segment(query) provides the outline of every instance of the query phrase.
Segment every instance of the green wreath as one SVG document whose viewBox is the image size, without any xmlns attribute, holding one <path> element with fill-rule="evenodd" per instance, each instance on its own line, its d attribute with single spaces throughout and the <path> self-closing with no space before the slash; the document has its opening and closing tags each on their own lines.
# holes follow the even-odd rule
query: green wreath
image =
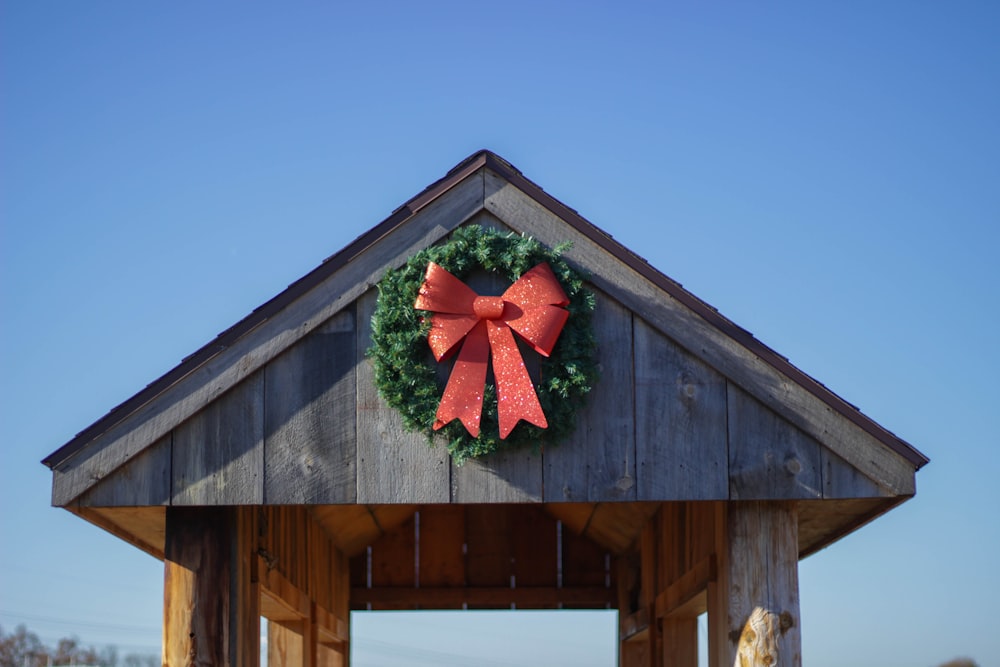
<svg viewBox="0 0 1000 667">
<path fill-rule="evenodd" d="M 594 359 L 596 346 L 591 321 L 595 301 L 593 293 L 584 287 L 584 279 L 560 257 L 565 245 L 550 250 L 532 238 L 472 225 L 457 229 L 447 241 L 420 251 L 398 270 L 389 270 L 378 285 L 379 294 L 372 318 L 372 345 L 367 352 L 374 364 L 376 386 L 385 402 L 400 412 L 406 429 L 426 433 L 431 440 L 436 433 L 447 438 L 449 453 L 457 463 L 507 447 L 554 445 L 573 433 L 577 408 L 582 406 L 598 374 Z M 511 283 L 542 261 L 549 264 L 568 297 L 570 315 L 549 358 L 541 358 L 541 379 L 534 387 L 549 425 L 545 430 L 522 420 L 503 441 L 499 437 L 495 386 L 489 381 L 485 387 L 480 435 L 474 439 L 456 419 L 435 432 L 432 427 L 444 386 L 427 342 L 431 313 L 413 308 L 428 264 L 432 260 L 463 281 L 476 269 L 497 273 Z"/>
</svg>

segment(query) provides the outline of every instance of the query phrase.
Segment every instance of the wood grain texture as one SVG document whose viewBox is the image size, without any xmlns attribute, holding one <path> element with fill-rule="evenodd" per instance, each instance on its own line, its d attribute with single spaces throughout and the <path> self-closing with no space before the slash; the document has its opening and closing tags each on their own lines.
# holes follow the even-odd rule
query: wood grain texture
<svg viewBox="0 0 1000 667">
<path fill-rule="evenodd" d="M 420 587 L 446 587 L 465 586 L 465 572 L 464 551 L 466 542 L 465 531 L 465 509 L 461 506 L 427 505 L 420 509 L 420 550 L 419 557 Z"/>
<path fill-rule="evenodd" d="M 638 499 L 643 500 L 701 500 L 724 499 L 728 497 L 728 479 L 726 413 L 726 380 L 703 363 L 684 351 L 641 319 L 635 317 L 635 387 L 637 443 Z"/>
<path fill-rule="evenodd" d="M 822 497 L 820 446 L 815 440 L 807 436 L 737 387 L 730 385 L 728 409 L 730 496 L 733 500 L 764 499 L 806 499 Z"/>
<path fill-rule="evenodd" d="M 256 665 L 258 653 L 259 615 L 250 573 L 234 550 L 245 549 L 248 543 L 241 536 L 242 531 L 234 508 L 174 508 L 167 508 L 167 532 L 164 568 L 163 665 Z"/>
<path fill-rule="evenodd" d="M 447 503 L 450 498 L 450 459 L 444 446 L 430 447 L 424 434 L 405 431 L 400 415 L 382 400 L 374 383 L 374 372 L 371 362 L 364 355 L 370 344 L 371 318 L 378 294 L 373 289 L 358 300 L 357 389 L 357 502 L 366 504 L 397 503 Z"/>
<path fill-rule="evenodd" d="M 273 360 L 265 368 L 265 474 L 264 501 L 271 504 L 351 503 L 356 499 L 356 397 L 355 366 L 357 362 L 357 338 L 353 308 L 342 311 Z"/>
<path fill-rule="evenodd" d="M 457 503 L 488 503 L 539 502 L 542 498 L 542 456 L 528 448 L 503 451 L 486 456 L 465 461 L 462 465 L 451 464 L 451 501 Z"/>
<path fill-rule="evenodd" d="M 821 462 L 822 494 L 825 499 L 892 497 L 892 493 L 869 478 L 828 449 L 821 447 Z"/>
<path fill-rule="evenodd" d="M 505 179 L 487 169 L 485 177 L 485 208 L 514 230 L 529 235 L 550 246 L 569 241 L 574 245 L 565 253 L 566 258 L 590 273 L 594 284 L 633 311 L 641 314 L 654 327 L 721 374 L 733 381 L 767 406 L 828 447 L 881 485 L 901 495 L 913 495 L 914 466 L 842 415 L 837 413 L 816 396 L 784 375 L 718 328 L 708 322 L 627 265 L 622 263 L 593 241 L 571 227 Z"/>
<path fill-rule="evenodd" d="M 102 480 L 80 497 L 79 506 L 128 507 L 163 505 L 170 503 L 171 491 L 171 457 L 172 437 L 168 435 L 144 450 L 116 471 L 114 475 Z"/>
<path fill-rule="evenodd" d="M 422 208 L 408 220 L 370 246 L 317 286 L 212 358 L 147 404 L 130 414 L 53 471 L 53 505 L 65 506 L 88 488 L 199 411 L 216 398 L 240 383 L 301 338 L 339 312 L 377 283 L 388 268 L 400 266 L 417 251 L 439 240 L 482 209 L 483 193 L 482 172 L 477 172 L 452 188 L 443 196 Z"/>
<path fill-rule="evenodd" d="M 799 667 L 801 663 L 801 644 L 797 570 L 798 562 L 797 516 L 794 503 L 773 501 L 732 502 L 727 509 L 727 626 L 728 644 L 719 664 L 732 665 L 741 656 L 742 662 L 737 664 L 753 667 L 777 664 Z"/>
<path fill-rule="evenodd" d="M 696 616 L 692 618 L 675 618 L 665 619 L 662 623 L 662 667 L 698 667 L 698 621 Z"/>
<path fill-rule="evenodd" d="M 172 505 L 218 505 L 261 504 L 263 500 L 263 373 L 258 373 L 249 377 L 231 391 L 208 405 L 200 412 L 175 430 L 172 454 Z"/>
<path fill-rule="evenodd" d="M 593 325 L 597 346 L 596 360 L 599 368 L 600 377 L 587 399 L 587 405 L 577 416 L 577 430 L 569 440 L 544 451 L 545 502 L 627 501 L 636 499 L 635 408 L 633 390 L 634 375 L 632 353 L 632 314 L 620 304 L 599 290 L 594 290 L 596 299 Z"/>
</svg>

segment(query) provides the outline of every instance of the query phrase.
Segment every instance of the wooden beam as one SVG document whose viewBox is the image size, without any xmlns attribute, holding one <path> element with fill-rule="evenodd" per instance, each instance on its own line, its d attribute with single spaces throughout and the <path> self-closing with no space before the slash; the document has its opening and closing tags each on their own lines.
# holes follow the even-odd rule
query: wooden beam
<svg viewBox="0 0 1000 667">
<path fill-rule="evenodd" d="M 680 618 L 695 618 L 707 610 L 707 598 L 705 594 L 709 583 L 716 580 L 716 560 L 714 555 L 710 555 L 702 560 L 671 584 L 657 596 L 655 603 L 655 612 L 658 619 L 667 617 Z"/>
<path fill-rule="evenodd" d="M 252 540 L 247 532 L 253 521 L 241 508 L 221 508 L 207 507 L 191 508 L 169 507 L 167 511 L 164 588 L 163 665 L 256 665 L 259 658 L 259 614 L 250 561 L 242 552 Z"/>
<path fill-rule="evenodd" d="M 776 664 L 801 667 L 801 646 L 797 567 L 798 563 L 797 506 L 793 501 L 752 501 L 730 503 L 727 509 L 725 567 L 726 633 L 725 642 L 715 650 L 723 652 L 711 663 L 719 666 L 737 664 L 748 667 L 766 667 Z"/>
<path fill-rule="evenodd" d="M 353 588 L 351 592 L 352 607 L 356 608 L 367 603 L 377 606 L 385 604 L 426 607 L 433 608 L 443 605 L 460 606 L 464 603 L 472 606 L 499 607 L 537 605 L 555 606 L 559 604 L 588 605 L 597 608 L 613 607 L 617 593 L 613 588 L 597 587 L 562 588 L 552 587 L 443 587 L 437 588 L 381 587 L 377 588 Z"/>
</svg>

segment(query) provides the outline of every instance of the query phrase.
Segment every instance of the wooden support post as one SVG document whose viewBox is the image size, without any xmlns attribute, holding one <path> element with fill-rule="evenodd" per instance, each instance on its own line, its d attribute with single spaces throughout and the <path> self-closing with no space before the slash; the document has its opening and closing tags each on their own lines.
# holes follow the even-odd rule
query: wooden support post
<svg viewBox="0 0 1000 667">
<path fill-rule="evenodd" d="M 662 634 L 663 650 L 662 667 L 698 667 L 698 631 L 697 616 L 692 617 L 667 618 L 662 621 Z"/>
<path fill-rule="evenodd" d="M 788 501 L 731 502 L 726 511 L 724 554 L 719 565 L 726 575 L 720 578 L 719 603 L 725 598 L 725 609 L 716 603 L 710 610 L 712 625 L 725 623 L 725 634 L 711 631 L 713 656 L 710 661 L 711 667 L 801 667 L 801 645 L 798 591 L 798 519 L 795 503 Z"/>
<path fill-rule="evenodd" d="M 641 586 L 640 603 L 647 612 L 648 624 L 647 651 L 647 664 L 651 667 L 655 667 L 660 660 L 660 645 L 659 626 L 655 612 L 655 601 L 658 591 L 658 533 L 657 529 L 658 515 L 646 522 L 642 529 L 640 550 L 641 558 Z"/>
<path fill-rule="evenodd" d="M 215 666 L 254 667 L 259 663 L 259 612 L 256 583 L 253 574 L 254 517 L 251 509 L 218 507 L 168 507 L 166 513 L 163 644 L 162 664 L 180 667 L 211 665 Z"/>
</svg>

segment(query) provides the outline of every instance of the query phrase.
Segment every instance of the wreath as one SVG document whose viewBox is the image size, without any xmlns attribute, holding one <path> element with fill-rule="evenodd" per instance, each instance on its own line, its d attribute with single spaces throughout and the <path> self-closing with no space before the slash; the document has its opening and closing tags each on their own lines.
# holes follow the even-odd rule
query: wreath
<svg viewBox="0 0 1000 667">
<path fill-rule="evenodd" d="M 593 293 L 584 287 L 584 278 L 560 257 L 569 244 L 550 249 L 532 238 L 473 225 L 457 229 L 446 242 L 421 250 L 399 269 L 388 271 L 378 285 L 378 299 L 372 318 L 372 344 L 367 353 L 374 365 L 376 385 L 382 398 L 401 414 L 404 426 L 411 431 L 424 432 L 431 441 L 436 433 L 446 437 L 448 452 L 457 463 L 507 448 L 558 444 L 574 431 L 576 410 L 582 406 L 598 375 L 594 359 L 596 346 L 591 320 L 595 301 Z M 547 262 L 568 299 L 569 316 L 549 357 L 540 357 L 540 378 L 535 384 L 536 394 L 549 425 L 546 429 L 521 420 L 504 440 L 499 437 L 496 390 L 491 373 L 484 389 L 480 434 L 474 438 L 457 419 L 433 431 L 434 420 L 445 384 L 427 342 L 432 313 L 414 308 L 429 262 L 435 263 L 463 281 L 476 270 L 495 273 L 512 284 L 536 265 Z"/>
</svg>

